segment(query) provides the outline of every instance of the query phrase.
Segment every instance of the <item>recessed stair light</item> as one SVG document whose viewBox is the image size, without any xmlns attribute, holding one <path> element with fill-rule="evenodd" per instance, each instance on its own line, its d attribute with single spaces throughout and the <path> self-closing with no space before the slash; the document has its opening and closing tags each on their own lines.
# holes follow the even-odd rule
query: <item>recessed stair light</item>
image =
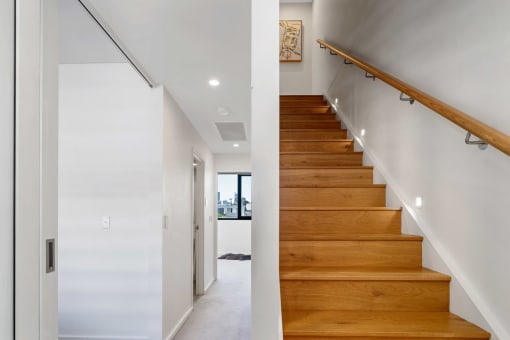
<svg viewBox="0 0 510 340">
<path fill-rule="evenodd" d="M 217 79 L 210 79 L 209 81 L 209 85 L 213 87 L 216 87 L 220 85 L 220 81 Z"/>
<path fill-rule="evenodd" d="M 220 116 L 226 116 L 230 115 L 230 110 L 229 112 L 228 108 L 224 107 L 218 107 L 217 111 Z"/>
<path fill-rule="evenodd" d="M 360 133 L 362 137 L 363 136 L 364 136 L 366 132 L 365 129 L 361 129 Z"/>
<path fill-rule="evenodd" d="M 423 203 L 423 201 L 422 197 L 416 197 L 415 204 L 416 207 L 418 208 L 422 207 Z"/>
<path fill-rule="evenodd" d="M 238 143 L 234 143 L 233 146 L 234 148 L 238 148 L 240 145 Z"/>
</svg>

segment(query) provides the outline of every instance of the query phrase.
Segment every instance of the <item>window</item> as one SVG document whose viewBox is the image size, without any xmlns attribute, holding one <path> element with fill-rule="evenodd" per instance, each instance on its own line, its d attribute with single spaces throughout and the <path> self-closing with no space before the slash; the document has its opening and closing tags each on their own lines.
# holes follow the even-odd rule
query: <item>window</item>
<svg viewBox="0 0 510 340">
<path fill-rule="evenodd" d="M 251 191 L 251 174 L 239 173 L 220 173 L 218 176 L 218 190 L 217 197 L 218 219 L 251 219 L 252 212 Z"/>
</svg>

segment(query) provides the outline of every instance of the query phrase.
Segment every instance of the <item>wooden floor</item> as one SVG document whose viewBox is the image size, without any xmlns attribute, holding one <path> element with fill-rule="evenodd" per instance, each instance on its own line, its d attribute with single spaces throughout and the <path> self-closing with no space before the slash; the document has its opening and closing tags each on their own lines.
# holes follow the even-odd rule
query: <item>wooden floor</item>
<svg viewBox="0 0 510 340">
<path fill-rule="evenodd" d="M 362 165 L 363 153 L 354 151 L 353 143 L 321 96 L 281 96 L 280 103 L 280 277 L 284 340 L 349 340 L 404 339 L 413 340 L 452 339 L 458 340 L 477 339 L 489 339 L 490 335 L 485 331 L 449 312 L 449 277 L 422 267 L 422 237 L 401 234 L 401 210 L 386 208 L 385 185 L 373 185 L 373 168 Z"/>
</svg>

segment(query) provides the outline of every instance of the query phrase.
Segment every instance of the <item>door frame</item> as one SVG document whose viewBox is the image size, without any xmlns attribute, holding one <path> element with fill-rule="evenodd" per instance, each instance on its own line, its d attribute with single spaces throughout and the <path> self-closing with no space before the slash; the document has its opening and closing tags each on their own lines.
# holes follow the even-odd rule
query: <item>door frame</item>
<svg viewBox="0 0 510 340">
<path fill-rule="evenodd" d="M 196 255 L 196 286 L 192 295 L 192 299 L 196 295 L 203 295 L 205 291 L 204 284 L 204 230 L 205 222 L 204 218 L 205 214 L 205 161 L 193 151 L 192 157 L 193 161 L 192 168 L 192 175 L 195 170 L 196 172 L 196 182 L 195 180 L 195 176 L 192 176 L 191 205 L 192 209 L 191 210 L 191 241 L 192 245 L 191 250 L 192 272 L 192 279 L 191 283 L 193 288 L 193 271 L 194 265 L 193 260 Z M 196 236 L 196 248 L 194 249 L 193 244 L 195 228 L 194 221 L 195 214 L 197 213 L 196 220 L 199 226 Z"/>
<path fill-rule="evenodd" d="M 15 110 L 14 103 L 15 93 L 14 89 L 15 83 L 15 0 L 0 2 L 0 73 L 2 77 L 0 81 L 0 126 L 0 185 L 1 189 L 0 194 L 0 234 L 0 275 L 2 279 L 0 283 L 0 339 L 10 339 L 14 338 L 14 231 L 14 128 Z"/>
<path fill-rule="evenodd" d="M 47 239 L 57 240 L 58 148 L 58 57 L 57 53 L 58 35 L 57 27 L 58 11 L 58 0 L 15 0 L 16 17 L 15 30 L 16 55 L 15 60 L 15 149 L 14 245 L 15 249 L 14 282 L 15 289 L 14 298 L 14 325 L 15 339 L 28 339 L 53 340 L 58 338 L 57 309 L 57 271 L 46 271 L 47 261 L 46 257 Z M 56 247 L 52 255 L 56 259 Z"/>
</svg>

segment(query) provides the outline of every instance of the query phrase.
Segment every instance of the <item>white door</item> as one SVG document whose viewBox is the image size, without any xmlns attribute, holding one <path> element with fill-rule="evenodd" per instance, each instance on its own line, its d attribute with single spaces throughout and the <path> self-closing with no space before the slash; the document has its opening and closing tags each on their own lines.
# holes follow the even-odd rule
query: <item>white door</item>
<svg viewBox="0 0 510 340">
<path fill-rule="evenodd" d="M 13 207 L 13 195 L 14 125 L 14 10 L 14 1 L 0 1 L 0 8 L 0 125 L 0 251 L 0 339 L 13 339 L 13 334 Z"/>
<path fill-rule="evenodd" d="M 57 265 L 56 261 L 57 241 L 57 136 L 58 80 L 57 37 L 57 0 L 24 0 L 16 2 L 16 65 L 15 110 L 16 137 L 15 146 L 15 303 L 15 338 L 20 340 L 31 339 L 54 340 L 58 338 L 57 315 Z"/>
</svg>

